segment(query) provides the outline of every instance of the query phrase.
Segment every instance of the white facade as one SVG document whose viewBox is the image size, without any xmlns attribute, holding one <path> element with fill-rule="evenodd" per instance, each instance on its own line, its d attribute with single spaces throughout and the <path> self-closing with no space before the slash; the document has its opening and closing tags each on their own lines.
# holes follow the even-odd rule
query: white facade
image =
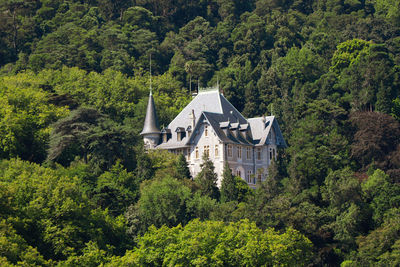
<svg viewBox="0 0 400 267">
<path fill-rule="evenodd" d="M 245 119 L 219 92 L 217 88 L 200 91 L 197 96 L 166 128 L 161 130 L 160 140 L 154 149 L 165 149 L 175 153 L 184 153 L 191 173 L 194 178 L 201 170 L 202 157 L 204 153 L 208 154 L 215 167 L 215 171 L 218 176 L 218 186 L 220 186 L 225 162 L 227 162 L 233 174 L 239 176 L 253 188 L 258 181 L 263 181 L 266 177 L 269 165 L 277 156 L 277 147 L 287 147 L 274 116 Z"/>
</svg>

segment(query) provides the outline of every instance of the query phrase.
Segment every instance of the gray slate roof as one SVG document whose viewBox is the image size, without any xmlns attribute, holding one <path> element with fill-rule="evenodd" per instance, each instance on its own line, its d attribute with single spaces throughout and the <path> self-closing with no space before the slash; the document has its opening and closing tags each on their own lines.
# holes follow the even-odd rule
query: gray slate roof
<svg viewBox="0 0 400 267">
<path fill-rule="evenodd" d="M 277 138 L 278 146 L 287 147 L 274 116 L 266 117 L 264 123 L 262 117 L 258 118 L 245 119 L 237 109 L 217 90 L 211 91 L 201 91 L 176 117 L 166 128 L 170 130 L 172 136 L 166 143 L 162 143 L 156 148 L 168 149 L 186 147 L 190 145 L 195 137 L 196 133 L 203 123 L 208 123 L 213 129 L 221 141 L 225 143 L 229 143 L 247 145 L 265 145 L 272 126 L 274 128 Z M 186 129 L 192 124 L 191 114 L 193 109 L 195 116 L 195 126 L 192 130 L 193 134 L 188 138 L 188 134 L 180 141 L 177 140 L 177 129 L 181 130 L 182 127 Z"/>
<path fill-rule="evenodd" d="M 140 132 L 141 135 L 150 134 L 160 133 L 159 125 L 155 106 L 153 97 L 151 91 L 150 93 L 147 108 L 145 120 L 143 129 L 141 133 Z"/>
</svg>

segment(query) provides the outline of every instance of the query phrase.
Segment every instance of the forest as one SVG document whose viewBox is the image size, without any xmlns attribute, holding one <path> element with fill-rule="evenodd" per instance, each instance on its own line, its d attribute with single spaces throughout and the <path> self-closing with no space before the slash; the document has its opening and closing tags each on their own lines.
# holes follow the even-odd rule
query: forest
<svg viewBox="0 0 400 267">
<path fill-rule="evenodd" d="M 400 2 L 395 0 L 53 0 L 0 0 L 0 266 L 362 266 L 400 266 Z M 254 190 L 225 167 L 221 189 L 216 187 L 213 162 L 203 157 L 203 169 L 197 177 L 190 177 L 185 158 L 163 151 L 145 153 L 141 136 L 150 86 L 150 65 L 152 72 L 152 87 L 161 125 L 167 125 L 191 100 L 191 95 L 200 86 L 219 84 L 226 98 L 246 117 L 275 115 L 289 148 L 279 150 L 278 159 L 270 166 L 267 179 Z"/>
</svg>

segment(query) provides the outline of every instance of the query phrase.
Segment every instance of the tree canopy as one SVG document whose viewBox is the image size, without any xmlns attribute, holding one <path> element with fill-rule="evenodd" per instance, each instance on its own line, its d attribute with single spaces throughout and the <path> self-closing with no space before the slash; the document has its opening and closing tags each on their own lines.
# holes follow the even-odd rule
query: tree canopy
<svg viewBox="0 0 400 267">
<path fill-rule="evenodd" d="M 400 7 L 397 0 L 210 0 L 206 1 L 104 0 L 77 1 L 73 0 L 2 0 L 0 8 L 0 265 L 52 266 L 145 265 L 205 265 L 293 265 L 334 266 L 399 265 L 399 249 L 400 117 Z M 197 177 L 190 177 L 185 157 L 163 151 L 145 152 L 140 134 L 151 84 L 161 127 L 166 127 L 187 104 L 198 88 L 217 85 L 227 99 L 247 118 L 274 115 L 289 147 L 277 152 L 277 158 L 252 190 L 241 177 L 234 177 L 226 166 L 222 183 L 218 189 L 213 162 L 204 157 L 201 171 Z"/>
</svg>

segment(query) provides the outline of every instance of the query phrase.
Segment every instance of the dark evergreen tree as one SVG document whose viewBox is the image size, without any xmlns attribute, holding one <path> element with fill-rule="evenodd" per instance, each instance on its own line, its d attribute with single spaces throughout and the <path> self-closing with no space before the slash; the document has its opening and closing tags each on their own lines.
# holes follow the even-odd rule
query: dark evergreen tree
<svg viewBox="0 0 400 267">
<path fill-rule="evenodd" d="M 176 164 L 177 178 L 182 179 L 186 178 L 190 179 L 191 177 L 190 170 L 189 170 L 187 162 L 184 155 L 182 154 L 180 154 L 177 159 Z"/>
<path fill-rule="evenodd" d="M 207 195 L 215 199 L 219 199 L 219 190 L 217 186 L 217 175 L 214 171 L 215 168 L 213 162 L 211 161 L 206 153 L 204 153 L 202 158 L 203 162 L 200 166 L 201 166 L 201 170 L 200 172 L 196 177 L 196 182 L 199 184 L 202 195 Z"/>
<path fill-rule="evenodd" d="M 109 169 L 118 159 L 122 159 L 123 165 L 130 170 L 134 168 L 132 149 L 136 138 L 131 128 L 117 123 L 95 109 L 87 108 L 80 108 L 70 113 L 68 117 L 60 120 L 53 125 L 54 129 L 50 137 L 50 142 L 48 159 L 62 164 L 67 165 L 76 157 L 82 157 L 87 164 L 89 162 L 103 170 Z"/>
<path fill-rule="evenodd" d="M 386 114 L 390 114 L 392 106 L 392 102 L 390 88 L 385 87 L 383 83 L 383 81 L 381 81 L 380 84 L 377 94 L 376 109 L 378 111 Z"/>
<path fill-rule="evenodd" d="M 224 167 L 223 173 L 223 177 L 221 185 L 220 194 L 221 192 L 221 202 L 225 202 L 234 201 L 238 200 L 238 190 L 235 177 L 233 176 L 230 168 L 229 167 L 228 163 L 226 163 Z"/>
</svg>

